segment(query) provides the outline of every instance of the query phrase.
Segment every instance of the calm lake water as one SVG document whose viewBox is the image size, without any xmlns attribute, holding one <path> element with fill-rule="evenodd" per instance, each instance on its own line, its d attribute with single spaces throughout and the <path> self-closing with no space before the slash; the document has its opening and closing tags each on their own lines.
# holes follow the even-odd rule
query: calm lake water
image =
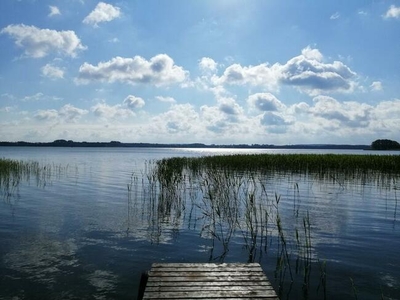
<svg viewBox="0 0 400 300">
<path fill-rule="evenodd" d="M 283 243 L 276 227 L 266 228 L 265 236 L 258 235 L 252 244 L 250 232 L 243 226 L 228 235 L 229 226 L 222 221 L 218 224 L 221 234 L 208 232 L 202 191 L 195 186 L 186 186 L 184 202 L 180 209 L 172 209 L 173 214 L 155 214 L 152 205 L 157 205 L 157 188 L 146 177 L 154 166 L 154 161 L 165 157 L 216 155 L 236 153 L 321 153 L 378 154 L 369 151 L 193 149 L 102 148 L 48 148 L 0 147 L 0 157 L 22 160 L 34 160 L 52 170 L 48 175 L 22 182 L 11 196 L 0 199 L 0 299 L 136 299 L 141 272 L 149 270 L 153 262 L 260 262 L 276 291 L 280 291 L 282 299 L 400 299 L 400 225 L 398 219 L 398 199 L 400 195 L 400 178 L 394 178 L 389 182 L 332 179 L 320 180 L 309 174 L 272 174 L 265 179 L 265 192 L 276 214 L 277 198 L 286 247 L 282 253 Z M 308 236 L 310 240 L 310 247 L 304 247 Z M 384 155 L 399 154 L 387 152 L 378 152 Z"/>
</svg>

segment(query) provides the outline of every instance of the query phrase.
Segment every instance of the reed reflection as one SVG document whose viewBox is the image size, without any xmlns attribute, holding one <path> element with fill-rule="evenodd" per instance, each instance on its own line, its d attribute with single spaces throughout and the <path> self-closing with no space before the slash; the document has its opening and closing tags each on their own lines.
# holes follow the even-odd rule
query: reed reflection
<svg viewBox="0 0 400 300">
<path fill-rule="evenodd" d="M 195 230 L 205 241 L 209 241 L 208 250 L 208 261 L 225 262 L 231 247 L 240 244 L 247 257 L 246 262 L 262 261 L 263 256 L 275 257 L 275 278 L 281 295 L 291 292 L 293 284 L 301 286 L 304 299 L 308 299 L 311 289 L 321 291 L 323 298 L 327 297 L 326 257 L 319 253 L 319 246 L 328 243 L 341 244 L 340 233 L 346 230 L 347 220 L 352 217 L 354 203 L 349 202 L 349 197 L 360 187 L 371 187 L 375 190 L 386 190 L 395 200 L 393 211 L 393 221 L 395 225 L 397 209 L 396 181 L 400 173 L 391 163 L 387 157 L 365 157 L 360 165 L 360 156 L 354 157 L 327 155 L 290 155 L 236 156 L 222 157 L 174 158 L 157 161 L 142 183 L 143 193 L 142 214 L 147 215 L 148 239 L 155 243 L 165 243 L 172 238 L 172 233 L 187 230 Z"/>
</svg>

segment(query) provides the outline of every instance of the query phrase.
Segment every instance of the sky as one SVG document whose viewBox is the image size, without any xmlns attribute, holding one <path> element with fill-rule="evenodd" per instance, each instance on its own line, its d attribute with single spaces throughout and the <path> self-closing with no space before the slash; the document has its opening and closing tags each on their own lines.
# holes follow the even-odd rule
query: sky
<svg viewBox="0 0 400 300">
<path fill-rule="evenodd" d="M 400 0 L 331 0 L 321 1 L 299 0 L 124 0 L 118 1 L 66 0 L 0 0 L 0 141 L 49 142 L 58 139 L 105 142 L 110 141 L 158 143 L 253 144 L 368 144 L 377 139 L 391 139 L 400 141 Z"/>
</svg>

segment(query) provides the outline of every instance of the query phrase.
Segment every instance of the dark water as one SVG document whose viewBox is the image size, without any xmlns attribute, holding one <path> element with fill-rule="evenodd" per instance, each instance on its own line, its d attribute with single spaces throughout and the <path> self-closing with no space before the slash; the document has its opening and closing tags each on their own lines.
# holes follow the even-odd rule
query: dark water
<svg viewBox="0 0 400 300">
<path fill-rule="evenodd" d="M 251 249 L 248 232 L 236 230 L 229 239 L 223 233 L 211 235 L 207 232 L 202 203 L 193 206 L 193 198 L 198 200 L 201 193 L 188 189 L 186 203 L 183 209 L 167 215 L 154 214 L 151 206 L 156 197 L 146 176 L 154 165 L 153 160 L 166 157 L 211 155 L 244 152 L 239 150 L 130 149 L 80 148 L 14 148 L 2 147 L 0 157 L 38 161 L 52 169 L 49 176 L 21 183 L 10 197 L 3 197 L 0 202 L 0 299 L 136 299 L 141 272 L 150 269 L 152 262 L 237 262 L 258 261 L 283 299 L 400 299 L 400 232 L 398 220 L 399 177 L 386 185 L 369 182 L 330 180 L 320 181 L 309 175 L 271 175 L 264 185 L 272 202 L 280 195 L 279 211 L 287 246 L 288 259 L 277 268 L 281 250 L 277 228 L 271 227 L 265 240 L 257 240 L 255 249 Z M 305 242 L 304 221 L 308 215 L 311 245 L 309 254 L 299 251 L 294 230 L 299 229 L 301 244 Z M 295 151 L 271 151 L 253 150 L 245 153 L 272 152 L 290 153 Z M 305 276 L 305 261 L 306 255 L 309 260 L 309 277 Z M 345 153 L 367 154 L 365 152 L 341 151 Z M 219 228 L 227 228 L 221 223 Z"/>
</svg>

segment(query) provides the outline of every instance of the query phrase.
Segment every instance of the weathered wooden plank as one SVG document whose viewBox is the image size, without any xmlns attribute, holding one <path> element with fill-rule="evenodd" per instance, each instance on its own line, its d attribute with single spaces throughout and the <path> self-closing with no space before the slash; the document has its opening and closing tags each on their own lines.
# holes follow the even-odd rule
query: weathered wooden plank
<svg viewBox="0 0 400 300">
<path fill-rule="evenodd" d="M 151 271 L 148 273 L 150 277 L 169 277 L 173 276 L 180 277 L 207 277 L 228 276 L 264 276 L 264 273 L 261 271 L 251 271 L 249 272 L 245 271 L 224 272 L 226 271 L 222 270 L 218 272 L 212 271 L 209 272 L 205 271 L 183 271 L 169 272 L 165 272 Z"/>
<path fill-rule="evenodd" d="M 249 275 L 251 276 L 222 276 L 204 277 L 206 276 L 198 277 L 194 276 L 189 279 L 186 277 L 173 276 L 169 277 L 149 277 L 148 282 L 155 281 L 160 281 L 160 280 L 168 282 L 168 281 L 173 282 L 191 281 L 210 282 L 210 281 L 217 282 L 227 282 L 248 281 L 259 281 L 266 280 L 265 277 L 261 276 L 256 276 Z"/>
<path fill-rule="evenodd" d="M 263 297 L 265 298 L 272 297 L 276 297 L 275 291 L 213 291 L 191 292 L 180 291 L 168 292 L 148 292 L 146 291 L 144 299 L 149 299 L 172 298 L 176 299 L 199 298 L 207 299 L 228 297 L 235 298 L 240 298 L 245 297 L 250 298 L 255 297 L 259 298 Z"/>
<path fill-rule="evenodd" d="M 147 287 L 166 286 L 180 286 L 184 287 L 197 286 L 202 286 L 206 288 L 213 287 L 232 286 L 232 282 L 221 281 L 219 282 L 200 282 L 202 281 L 194 282 L 186 281 L 178 282 L 168 281 L 170 282 L 162 281 L 151 281 L 147 283 Z M 236 286 L 262 286 L 267 288 L 272 287 L 270 283 L 266 281 L 238 281 L 233 283 Z"/>
<path fill-rule="evenodd" d="M 147 286 L 146 291 L 149 292 L 165 292 L 182 291 L 193 292 L 198 291 L 202 291 L 206 288 L 207 291 L 258 291 L 273 290 L 273 286 L 251 285 L 253 286 L 244 285 L 240 286 L 236 285 L 211 286 L 207 286 L 199 285 L 195 286 L 191 285 L 192 286 Z"/>
<path fill-rule="evenodd" d="M 209 269 L 214 268 L 224 269 L 224 268 L 228 267 L 232 268 L 243 267 L 243 268 L 254 267 L 258 268 L 261 266 L 257 263 L 223 263 L 219 264 L 213 263 L 153 263 L 151 268 L 172 268 L 170 267 L 177 268 L 195 268 L 204 267 Z"/>
<path fill-rule="evenodd" d="M 208 263 L 204 264 L 188 263 L 168 263 L 164 264 L 154 263 L 148 275 L 148 279 L 143 299 L 230 299 L 279 299 L 264 273 L 261 267 L 258 263 L 245 264 L 241 263 L 230 263 L 220 264 Z"/>
<path fill-rule="evenodd" d="M 152 267 L 151 271 L 158 272 L 174 272 L 189 271 L 187 272 L 193 271 L 197 271 L 201 272 L 208 271 L 217 272 L 221 271 L 228 272 L 238 272 L 255 271 L 259 271 L 261 270 L 259 266 L 255 266 L 245 267 L 241 266 L 235 267 L 228 267 L 220 268 L 222 267 L 215 268 L 217 267 L 210 267 L 212 268 L 201 266 L 197 266 L 199 267 Z"/>
<path fill-rule="evenodd" d="M 203 299 L 222 300 L 239 300 L 237 299 L 246 300 L 278 300 L 280 299 L 276 296 L 266 296 L 264 297 L 244 297 L 240 298 L 234 297 L 220 297 L 208 298 L 204 298 Z M 186 297 L 185 300 L 198 300 L 203 298 L 201 298 Z M 166 298 L 163 296 L 162 295 L 159 299 L 180 299 L 178 298 Z M 158 298 L 148 298 L 144 297 L 143 300 L 154 299 L 156 299 Z"/>
</svg>

